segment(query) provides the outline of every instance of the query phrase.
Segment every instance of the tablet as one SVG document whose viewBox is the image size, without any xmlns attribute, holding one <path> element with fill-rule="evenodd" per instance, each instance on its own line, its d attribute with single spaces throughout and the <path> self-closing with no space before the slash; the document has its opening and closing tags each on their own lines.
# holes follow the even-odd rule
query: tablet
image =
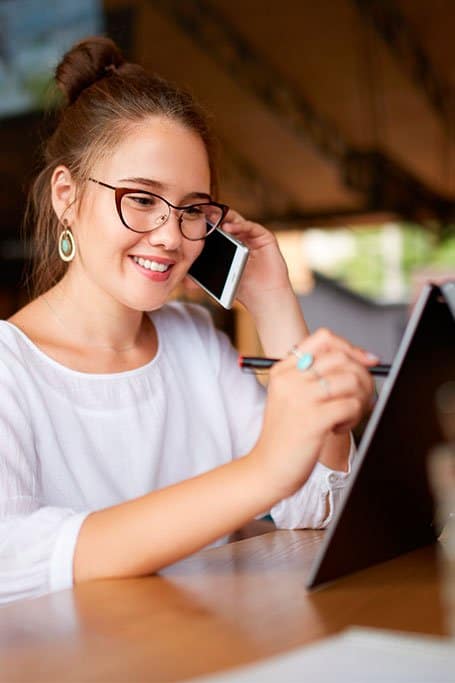
<svg viewBox="0 0 455 683">
<path fill-rule="evenodd" d="M 439 387 L 450 381 L 455 382 L 455 281 L 440 285 L 426 285 L 414 308 L 390 371 L 363 434 L 343 500 L 327 531 L 306 583 L 307 588 L 313 588 L 347 574 L 389 559 L 435 541 L 439 532 L 434 521 L 433 501 L 427 475 L 427 457 L 431 448 L 444 440 L 437 412 L 435 397 Z"/>
</svg>

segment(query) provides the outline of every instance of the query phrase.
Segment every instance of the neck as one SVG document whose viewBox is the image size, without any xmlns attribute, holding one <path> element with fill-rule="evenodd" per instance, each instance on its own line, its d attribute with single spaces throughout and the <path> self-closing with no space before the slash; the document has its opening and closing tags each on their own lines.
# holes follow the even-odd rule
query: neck
<svg viewBox="0 0 455 683">
<path fill-rule="evenodd" d="M 131 350 L 139 346 L 145 321 L 143 312 L 134 310 L 114 300 L 88 281 L 78 279 L 77 284 L 67 273 L 61 281 L 44 295 L 44 300 L 54 317 L 75 345 L 102 348 L 116 352 Z"/>
</svg>

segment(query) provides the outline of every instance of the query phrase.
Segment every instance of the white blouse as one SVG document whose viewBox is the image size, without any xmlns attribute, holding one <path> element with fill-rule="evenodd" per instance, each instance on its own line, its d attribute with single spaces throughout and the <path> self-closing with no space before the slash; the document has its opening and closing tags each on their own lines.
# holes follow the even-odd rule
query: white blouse
<svg viewBox="0 0 455 683">
<path fill-rule="evenodd" d="M 250 451 L 260 431 L 265 392 L 254 376 L 243 373 L 237 366 L 237 354 L 224 334 L 215 329 L 207 312 L 199 306 L 173 302 L 150 314 L 158 334 L 158 351 L 154 359 L 138 369 L 110 374 L 91 374 L 71 370 L 47 356 L 13 324 L 0 320 L 0 603 L 71 587 L 74 550 L 81 525 L 88 513 L 131 499 L 210 470 Z M 318 463 L 307 483 L 295 494 L 270 510 L 276 525 L 283 528 L 326 527 L 341 497 L 349 473 L 335 472 Z M 330 515 L 326 518 L 327 495 L 330 503 Z"/>
</svg>

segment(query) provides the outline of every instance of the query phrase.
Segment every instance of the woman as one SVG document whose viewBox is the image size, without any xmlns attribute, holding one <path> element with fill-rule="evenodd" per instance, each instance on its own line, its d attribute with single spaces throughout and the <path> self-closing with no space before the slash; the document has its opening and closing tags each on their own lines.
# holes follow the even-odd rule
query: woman
<svg viewBox="0 0 455 683">
<path fill-rule="evenodd" d="M 80 43 L 66 54 L 56 72 L 57 83 L 67 99 L 57 128 L 46 145 L 44 167 L 31 192 L 35 225 L 35 299 L 0 325 L 0 601 L 42 594 L 93 578 L 138 576 L 151 573 L 217 540 L 267 510 L 281 527 L 323 527 L 329 522 L 348 475 L 352 455 L 349 432 L 371 401 L 372 383 L 367 368 L 378 359 L 323 330 L 309 336 L 273 234 L 212 200 L 216 184 L 211 141 L 205 118 L 190 96 L 125 60 L 111 41 L 98 37 Z M 238 369 L 235 352 L 201 307 L 167 301 L 204 245 L 206 217 L 243 241 L 252 252 L 237 296 L 254 318 L 266 354 L 285 358 L 272 369 L 266 399 L 262 386 Z M 311 367 L 307 371 L 297 359 L 303 354 Z"/>
</svg>

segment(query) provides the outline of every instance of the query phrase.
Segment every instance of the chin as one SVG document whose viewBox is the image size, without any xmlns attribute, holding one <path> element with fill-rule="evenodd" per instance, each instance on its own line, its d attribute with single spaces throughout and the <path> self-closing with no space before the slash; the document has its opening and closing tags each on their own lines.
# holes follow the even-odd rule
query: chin
<svg viewBox="0 0 455 683">
<path fill-rule="evenodd" d="M 160 308 L 170 299 L 170 292 L 167 291 L 160 296 L 150 296 L 150 293 L 141 295 L 136 294 L 129 297 L 127 299 L 123 298 L 123 303 L 131 309 L 137 311 L 152 311 Z"/>
<path fill-rule="evenodd" d="M 170 277 L 166 281 L 160 282 L 156 282 L 136 280 L 130 278 L 123 280 L 123 286 L 116 285 L 115 290 L 119 301 L 129 308 L 136 311 L 152 311 L 160 308 L 168 302 L 183 278 L 176 277 L 177 273 L 173 273 L 174 277 Z"/>
</svg>

